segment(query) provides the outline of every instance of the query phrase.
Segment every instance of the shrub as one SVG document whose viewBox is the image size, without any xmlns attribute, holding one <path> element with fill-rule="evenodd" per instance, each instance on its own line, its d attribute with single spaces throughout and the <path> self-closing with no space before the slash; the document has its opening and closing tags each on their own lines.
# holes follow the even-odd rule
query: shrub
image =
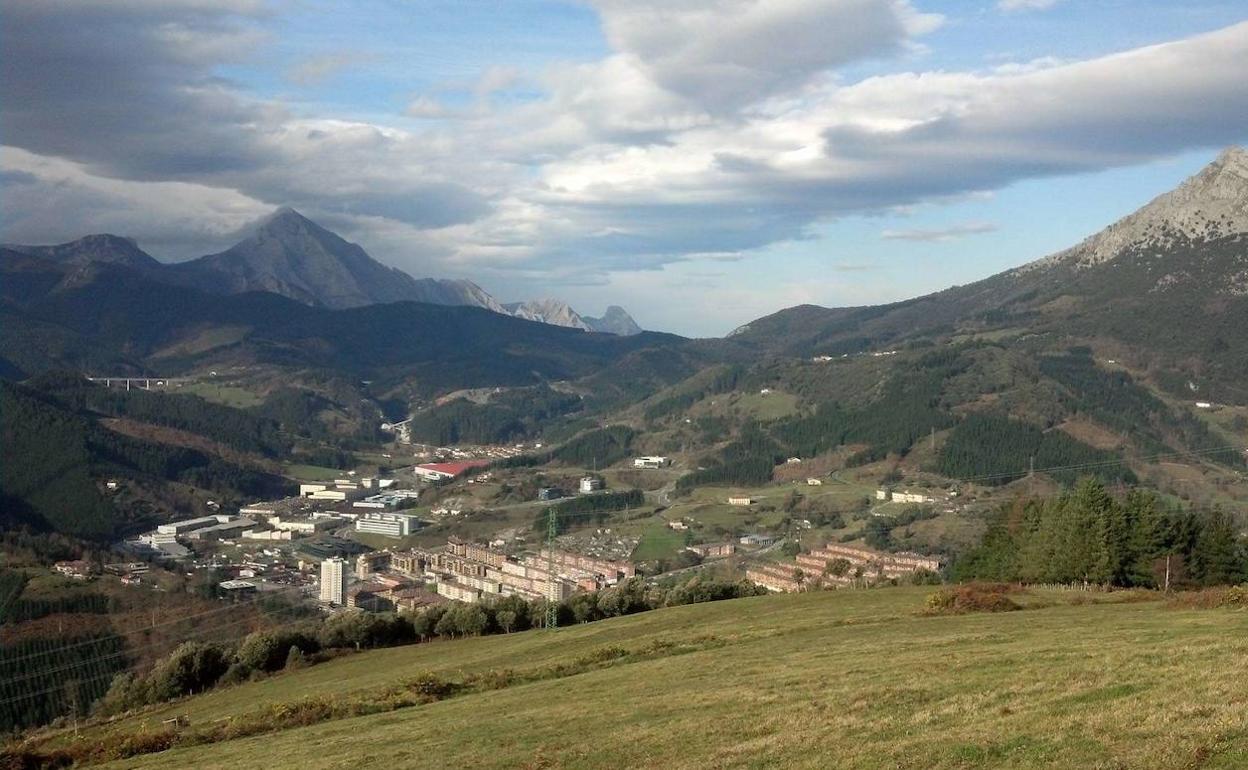
<svg viewBox="0 0 1248 770">
<path fill-rule="evenodd" d="M 1206 588 L 1201 590 L 1178 593 L 1169 600 L 1169 607 L 1183 609 L 1248 608 L 1248 584 L 1236 586 Z"/>
<path fill-rule="evenodd" d="M 999 612 L 1019 610 L 1023 608 L 1005 594 L 1018 590 L 1006 584 L 973 583 L 947 588 L 928 595 L 926 602 L 926 614 L 962 614 L 980 612 Z"/>
<path fill-rule="evenodd" d="M 432 700 L 439 700 L 454 694 L 457 688 L 456 684 L 448 681 L 431 672 L 425 672 L 420 674 L 415 678 L 406 682 L 405 687 L 419 696 Z"/>
</svg>

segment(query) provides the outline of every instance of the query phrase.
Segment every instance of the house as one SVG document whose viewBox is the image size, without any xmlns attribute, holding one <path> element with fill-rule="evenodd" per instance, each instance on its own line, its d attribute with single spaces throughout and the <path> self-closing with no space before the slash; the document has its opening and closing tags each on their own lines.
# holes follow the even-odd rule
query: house
<svg viewBox="0 0 1248 770">
<path fill-rule="evenodd" d="M 686 550 L 694 553 L 704 558 L 719 557 L 725 557 L 733 555 L 736 550 L 736 545 L 730 542 L 724 543 L 702 544 L 687 546 Z"/>
<path fill-rule="evenodd" d="M 682 521 L 678 520 L 669 521 L 667 525 L 670 529 L 678 531 L 685 531 L 690 528 Z"/>
<path fill-rule="evenodd" d="M 795 464 L 801 464 L 803 460 L 799 457 L 791 457 L 786 460 L 786 464 L 794 465 Z"/>
<path fill-rule="evenodd" d="M 560 499 L 565 496 L 562 490 L 556 487 L 544 487 L 539 489 L 538 496 L 538 501 L 550 501 Z"/>
<path fill-rule="evenodd" d="M 602 479 L 594 476 L 587 476 L 580 479 L 579 484 L 579 490 L 581 494 L 587 494 L 603 489 L 603 484 Z"/>
<path fill-rule="evenodd" d="M 66 577 L 78 580 L 85 580 L 91 577 L 94 571 L 90 562 L 83 560 L 72 560 L 68 561 L 59 561 L 55 563 L 54 568 L 56 572 Z"/>
<path fill-rule="evenodd" d="M 738 496 L 736 497 L 729 497 L 727 501 L 729 505 L 738 506 L 750 506 L 753 502 L 752 498 L 748 497 L 742 497 Z"/>
<path fill-rule="evenodd" d="M 634 458 L 633 463 L 634 468 L 641 469 L 656 469 L 664 467 L 670 464 L 669 458 L 661 456 L 646 456 Z"/>
<path fill-rule="evenodd" d="M 809 486 L 821 486 L 823 483 L 821 479 L 811 477 L 813 478 L 807 478 L 806 483 Z"/>
<path fill-rule="evenodd" d="M 739 540 L 740 544 L 745 545 L 763 547 L 771 545 L 778 541 L 776 536 L 756 533 L 752 533 L 741 537 Z"/>
<path fill-rule="evenodd" d="M 893 492 L 891 495 L 892 502 L 899 503 L 929 503 L 933 502 L 933 498 L 920 493 L 898 492 Z"/>
</svg>

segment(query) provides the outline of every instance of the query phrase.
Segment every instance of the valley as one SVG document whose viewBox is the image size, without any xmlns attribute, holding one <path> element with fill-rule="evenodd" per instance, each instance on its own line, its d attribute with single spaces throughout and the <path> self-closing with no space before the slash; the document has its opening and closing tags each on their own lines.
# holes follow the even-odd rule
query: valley
<svg viewBox="0 0 1248 770">
<path fill-rule="evenodd" d="M 1248 580 L 1248 334 L 1248 296 L 1241 291 L 1248 175 L 1244 150 L 1230 149 L 1188 182 L 1073 249 L 970 285 L 890 305 L 831 309 L 800 305 L 754 321 L 719 340 L 639 330 L 621 310 L 594 320 L 557 301 L 516 304 L 425 293 L 476 289 L 412 280 L 290 209 L 278 211 L 231 251 L 165 266 L 125 239 L 97 235 L 56 247 L 5 247 L 1 336 L 3 453 L 0 657 L 10 755 L 46 764 L 343 766 L 351 756 L 396 764 L 433 752 L 448 764 L 598 766 L 623 757 L 630 764 L 812 766 L 829 751 L 846 767 L 1105 766 L 1234 767 L 1243 757 L 1230 680 L 1208 676 L 1209 666 L 1239 656 L 1240 584 Z M 608 714 L 619 731 L 568 731 L 567 722 L 582 713 Z M 1163 719 L 1167 680 L 1193 683 L 1183 706 Z M 1001 612 L 957 609 L 965 593 Z M 948 667 L 931 668 L 931 649 L 947 652 Z M 402 682 L 435 676 L 432 692 Z"/>
</svg>

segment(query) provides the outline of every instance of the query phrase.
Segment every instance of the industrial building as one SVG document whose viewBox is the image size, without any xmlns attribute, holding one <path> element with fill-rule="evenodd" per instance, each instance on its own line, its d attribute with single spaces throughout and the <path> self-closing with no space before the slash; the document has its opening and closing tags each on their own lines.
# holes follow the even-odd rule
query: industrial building
<svg viewBox="0 0 1248 770">
<path fill-rule="evenodd" d="M 421 522 L 415 515 L 399 512 L 368 512 L 356 519 L 355 524 L 355 531 L 365 533 L 377 534 L 394 538 L 407 537 L 420 528 Z"/>
<path fill-rule="evenodd" d="M 233 539 L 241 536 L 244 531 L 254 528 L 258 522 L 248 518 L 223 516 L 217 518 L 226 519 L 207 527 L 194 529 L 184 535 L 189 539 L 195 541 L 212 541 Z"/>
<path fill-rule="evenodd" d="M 416 476 L 426 482 L 438 482 L 452 479 L 470 470 L 486 467 L 490 464 L 488 460 L 469 460 L 460 462 L 436 463 L 421 464 L 414 466 L 413 471 Z"/>
<path fill-rule="evenodd" d="M 396 508 L 407 501 L 418 499 L 419 495 L 419 490 L 411 490 L 401 489 L 377 494 L 366 497 L 362 500 L 358 500 L 352 503 L 352 508 L 363 509 L 391 509 Z"/>
</svg>

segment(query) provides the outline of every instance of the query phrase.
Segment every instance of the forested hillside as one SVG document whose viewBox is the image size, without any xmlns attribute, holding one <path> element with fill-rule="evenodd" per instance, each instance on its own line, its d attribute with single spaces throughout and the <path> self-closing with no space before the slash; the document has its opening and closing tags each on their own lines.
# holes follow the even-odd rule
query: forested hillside
<svg viewBox="0 0 1248 770">
<path fill-rule="evenodd" d="M 199 451 L 136 440 L 103 428 L 93 417 L 23 385 L 0 381 L 0 481 L 6 526 L 26 525 L 37 530 L 60 532 L 91 539 L 109 539 L 148 521 L 156 512 L 139 508 L 118 508 L 104 489 L 104 480 L 112 478 L 177 482 L 212 492 L 226 500 L 261 497 L 281 493 L 289 484 L 277 477 L 227 463 Z"/>
</svg>

